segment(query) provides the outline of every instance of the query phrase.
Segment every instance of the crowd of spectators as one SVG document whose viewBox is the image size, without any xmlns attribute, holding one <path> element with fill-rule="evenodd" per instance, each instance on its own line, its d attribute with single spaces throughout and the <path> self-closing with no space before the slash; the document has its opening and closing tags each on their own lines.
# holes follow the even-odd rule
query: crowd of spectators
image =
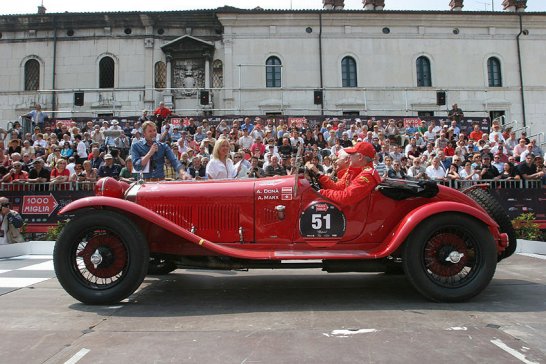
<svg viewBox="0 0 546 364">
<path fill-rule="evenodd" d="M 33 133 L 24 133 L 19 123 L 15 122 L 12 129 L 0 133 L 0 178 L 3 183 L 35 183 L 64 185 L 74 182 L 95 182 L 99 177 L 110 176 L 129 183 L 139 178 L 138 172 L 134 170 L 130 155 L 130 145 L 143 140 L 142 123 L 148 120 L 154 120 L 158 126 L 157 141 L 168 144 L 190 177 L 196 180 L 214 178 L 221 175 L 216 158 L 221 158 L 224 166 L 229 158 L 228 178 L 257 178 L 298 173 L 297 162 L 301 156 L 301 165 L 310 161 L 335 180 L 338 169 L 346 167 L 342 150 L 360 141 L 372 143 L 377 152 L 374 165 L 382 177 L 423 180 L 449 181 L 488 180 L 541 180 L 545 182 L 544 153 L 534 138 L 530 140 L 524 132 L 518 133 L 509 129 L 503 130 L 499 122 L 493 121 L 490 133 L 485 133 L 477 123 L 469 133 L 460 129 L 461 111 L 453 115 L 451 120 L 438 122 L 421 120 L 419 125 L 402 125 L 394 120 L 346 120 L 331 118 L 315 124 L 302 117 L 295 122 L 277 118 L 244 117 L 231 121 L 221 120 L 213 126 L 207 119 L 189 118 L 175 124 L 169 118 L 170 112 L 163 104 L 150 115 L 146 109 L 136 121 L 88 121 L 83 123 L 59 121 L 52 126 L 38 107 L 28 115 L 34 123 Z M 165 179 L 176 179 L 180 176 L 167 159 L 164 168 Z M 221 143 L 224 151 L 214 156 L 215 143 Z"/>
</svg>

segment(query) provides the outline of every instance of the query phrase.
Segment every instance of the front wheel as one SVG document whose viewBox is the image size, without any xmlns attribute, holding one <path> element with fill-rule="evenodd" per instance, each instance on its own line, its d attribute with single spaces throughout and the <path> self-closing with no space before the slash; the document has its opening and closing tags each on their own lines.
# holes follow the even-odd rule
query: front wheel
<svg viewBox="0 0 546 364">
<path fill-rule="evenodd" d="M 109 304 L 116 303 L 128 297 L 140 286 L 146 274 L 149 257 L 149 248 L 145 238 L 133 221 L 121 214 L 109 211 L 95 211 L 78 217 L 68 223 L 63 229 L 55 245 L 53 255 L 55 272 L 58 280 L 63 287 L 72 297 L 86 304 Z"/>
<path fill-rule="evenodd" d="M 434 301 L 445 302 L 458 302 L 470 299 L 484 290 L 492 279 L 496 268 L 497 256 L 496 246 L 493 238 L 485 225 L 474 219 L 464 215 L 447 213 L 442 215 L 429 218 L 419 225 L 406 241 L 403 254 L 403 265 L 408 279 L 421 294 Z"/>
</svg>

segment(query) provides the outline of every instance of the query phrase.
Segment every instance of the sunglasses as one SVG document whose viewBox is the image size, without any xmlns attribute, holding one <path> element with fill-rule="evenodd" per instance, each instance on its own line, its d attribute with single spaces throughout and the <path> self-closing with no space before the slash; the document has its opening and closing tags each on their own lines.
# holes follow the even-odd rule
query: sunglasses
<svg viewBox="0 0 546 364">
<path fill-rule="evenodd" d="M 2 202 L 1 207 L 9 207 L 10 205 L 10 203 L 3 203 Z"/>
</svg>

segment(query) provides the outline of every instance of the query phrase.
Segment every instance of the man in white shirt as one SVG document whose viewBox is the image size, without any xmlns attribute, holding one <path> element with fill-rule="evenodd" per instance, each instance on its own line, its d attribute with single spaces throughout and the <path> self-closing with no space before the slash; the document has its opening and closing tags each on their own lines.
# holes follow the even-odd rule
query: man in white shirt
<svg viewBox="0 0 546 364">
<path fill-rule="evenodd" d="M 249 134 L 249 133 L 248 129 L 244 129 L 243 132 L 243 136 L 240 137 L 238 142 L 241 149 L 245 150 L 249 150 L 252 145 L 254 141 L 252 137 Z"/>
<path fill-rule="evenodd" d="M 446 172 L 441 163 L 440 157 L 436 156 L 432 159 L 432 164 L 426 168 L 426 173 L 430 180 L 441 181 L 445 180 L 445 176 Z"/>
</svg>

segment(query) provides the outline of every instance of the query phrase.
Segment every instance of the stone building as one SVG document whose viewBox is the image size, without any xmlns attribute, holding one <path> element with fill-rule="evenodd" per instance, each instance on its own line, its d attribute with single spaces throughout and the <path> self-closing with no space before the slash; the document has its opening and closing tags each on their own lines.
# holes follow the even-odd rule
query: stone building
<svg viewBox="0 0 546 364">
<path fill-rule="evenodd" d="M 446 11 L 389 11 L 388 0 L 364 0 L 362 10 L 344 10 L 343 0 L 323 0 L 323 10 L 248 10 L 226 7 L 209 10 L 156 12 L 46 13 L 44 8 L 38 14 L 1 16 L 0 24 L 0 120 L 13 120 L 30 109 L 36 102 L 59 117 L 137 116 L 143 108 L 150 109 L 163 100 L 180 115 L 272 114 L 299 115 L 373 115 L 444 116 L 452 103 L 458 103 L 468 116 L 502 116 L 531 128 L 531 134 L 546 131 L 546 73 L 541 70 L 546 54 L 546 13 L 525 12 L 526 0 L 504 0 L 502 12 L 463 12 L 463 0 L 446 0 Z M 446 105 L 437 105 L 442 99 L 444 91 Z"/>
</svg>

